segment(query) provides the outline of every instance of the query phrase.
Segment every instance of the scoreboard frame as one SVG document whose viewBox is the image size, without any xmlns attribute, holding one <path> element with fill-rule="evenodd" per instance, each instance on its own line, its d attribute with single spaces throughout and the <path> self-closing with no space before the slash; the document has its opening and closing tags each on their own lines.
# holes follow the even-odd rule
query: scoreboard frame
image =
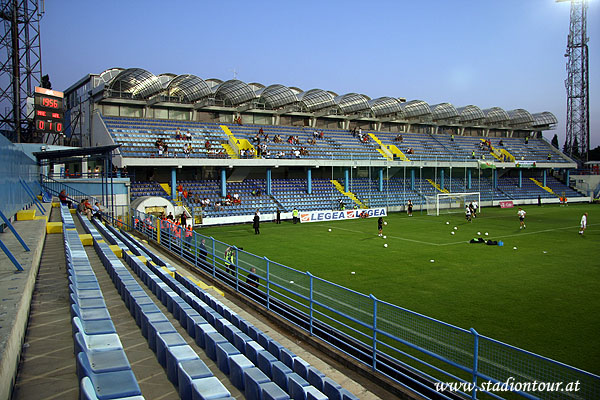
<svg viewBox="0 0 600 400">
<path fill-rule="evenodd" d="M 37 87 L 35 87 L 34 102 L 34 117 L 35 131 L 42 134 L 64 134 L 64 93 L 54 90 Z"/>
</svg>

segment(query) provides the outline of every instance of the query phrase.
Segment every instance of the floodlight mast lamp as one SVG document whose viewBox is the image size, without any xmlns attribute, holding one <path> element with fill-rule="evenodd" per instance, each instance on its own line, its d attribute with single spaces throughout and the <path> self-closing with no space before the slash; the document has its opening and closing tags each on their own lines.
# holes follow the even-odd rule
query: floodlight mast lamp
<svg viewBox="0 0 600 400">
<path fill-rule="evenodd" d="M 587 14 L 588 0 L 556 0 L 556 2 L 570 2 L 570 25 L 565 56 L 567 60 L 567 78 L 565 82 L 567 93 L 567 114 L 565 151 L 571 156 L 580 156 L 584 162 L 588 160 L 589 146 L 589 74 L 587 24 Z"/>
</svg>

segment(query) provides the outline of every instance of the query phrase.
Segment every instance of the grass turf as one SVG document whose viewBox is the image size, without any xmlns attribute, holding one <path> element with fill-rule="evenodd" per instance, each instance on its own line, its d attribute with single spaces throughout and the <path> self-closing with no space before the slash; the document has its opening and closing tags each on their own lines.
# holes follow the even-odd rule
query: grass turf
<svg viewBox="0 0 600 400">
<path fill-rule="evenodd" d="M 394 213 L 387 217 L 383 232 L 387 239 L 378 237 L 376 219 L 300 224 L 285 221 L 280 225 L 262 222 L 260 235 L 255 235 L 251 224 L 203 228 L 199 232 L 256 254 L 366 294 L 371 293 L 380 299 L 466 329 L 474 328 L 481 334 L 597 374 L 600 373 L 600 344 L 596 338 L 600 328 L 598 289 L 600 281 L 600 224 L 593 224 L 600 210 L 597 205 L 571 205 L 567 206 L 527 206 L 526 229 L 520 231 L 515 209 L 486 208 L 472 223 L 466 222 L 462 214 L 434 217 L 417 212 L 410 218 L 405 214 Z M 504 241 L 504 247 L 467 243 L 475 236 Z M 584 236 L 577 235 L 581 214 L 588 211 L 588 228 Z"/>
</svg>

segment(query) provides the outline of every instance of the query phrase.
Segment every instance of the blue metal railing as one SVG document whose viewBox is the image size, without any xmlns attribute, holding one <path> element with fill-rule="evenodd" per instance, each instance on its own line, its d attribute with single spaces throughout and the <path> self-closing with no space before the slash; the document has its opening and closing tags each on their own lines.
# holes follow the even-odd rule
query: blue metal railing
<svg viewBox="0 0 600 400">
<path fill-rule="evenodd" d="M 296 270 L 195 232 L 186 237 L 185 230 L 153 216 L 132 211 L 132 228 L 215 278 L 294 324 L 397 382 L 428 397 L 453 398 L 458 394 L 473 398 L 503 398 L 506 394 L 494 392 L 490 387 L 511 383 L 554 382 L 560 379 L 565 382 L 579 382 L 579 390 L 575 392 L 537 392 L 526 386 L 516 384 L 512 393 L 523 398 L 566 398 L 581 399 L 600 398 L 600 377 L 590 373 L 480 335 L 473 329 L 469 331 L 382 301 L 371 295 L 367 296 L 319 278 L 309 273 Z M 459 390 L 452 392 L 437 392 L 434 382 L 459 382 L 470 388 L 469 393 Z M 245 279 L 253 266 L 260 279 L 259 288 L 250 287 Z M 203 238 L 206 242 L 206 258 L 199 257 L 198 245 Z M 233 264 L 226 260 L 225 252 L 228 247 L 234 250 Z"/>
</svg>

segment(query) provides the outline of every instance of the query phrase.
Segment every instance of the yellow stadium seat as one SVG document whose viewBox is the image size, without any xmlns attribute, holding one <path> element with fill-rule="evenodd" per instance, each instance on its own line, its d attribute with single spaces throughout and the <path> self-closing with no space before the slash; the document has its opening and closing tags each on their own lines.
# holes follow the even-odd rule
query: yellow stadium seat
<svg viewBox="0 0 600 400">
<path fill-rule="evenodd" d="M 17 212 L 17 220 L 19 221 L 32 220 L 34 219 L 36 210 L 32 209 L 28 210 L 22 210 Z"/>
<path fill-rule="evenodd" d="M 46 227 L 46 233 L 49 234 L 58 233 L 62 233 L 63 228 L 62 225 L 63 225 L 62 222 L 47 222 Z"/>
</svg>

